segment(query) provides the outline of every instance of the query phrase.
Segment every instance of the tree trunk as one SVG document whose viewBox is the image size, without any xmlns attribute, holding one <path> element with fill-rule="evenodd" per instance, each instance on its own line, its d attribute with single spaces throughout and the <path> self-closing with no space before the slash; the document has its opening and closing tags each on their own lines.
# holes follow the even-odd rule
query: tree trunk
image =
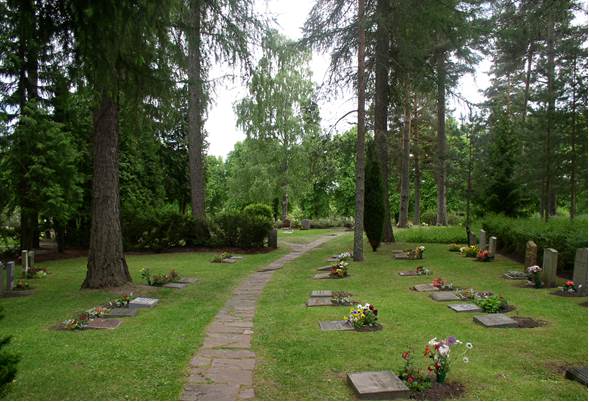
<svg viewBox="0 0 589 402">
<path fill-rule="evenodd" d="M 572 113 L 572 122 L 570 142 L 571 142 L 571 163 L 570 186 L 570 206 L 569 211 L 570 219 L 573 220 L 576 215 L 576 89 L 576 64 L 577 60 L 575 55 L 573 59 L 573 84 Z"/>
<path fill-rule="evenodd" d="M 204 149 L 204 139 L 202 123 L 203 101 L 204 96 L 201 73 L 201 39 L 200 35 L 201 25 L 201 0 L 191 0 L 190 5 L 190 19 L 188 23 L 188 67 L 189 89 L 188 129 L 189 145 L 189 162 L 192 209 L 192 214 L 194 218 L 205 219 Z"/>
<path fill-rule="evenodd" d="M 120 218 L 119 181 L 119 143 L 117 105 L 108 95 L 103 95 L 100 106 L 94 117 L 93 172 L 92 195 L 92 216 L 87 271 L 87 275 L 81 287 L 86 288 L 104 288 L 120 286 L 132 281 L 123 252 L 123 247 Z"/>
<path fill-rule="evenodd" d="M 414 167 L 415 165 L 414 174 L 415 199 L 414 204 L 414 224 L 418 225 L 421 223 L 420 208 L 421 177 L 420 156 L 420 143 L 419 130 L 414 123 L 412 127 L 414 134 L 414 144 L 413 148 L 414 158 Z M 417 104 L 415 100 L 414 109 L 414 116 L 417 116 Z"/>
<path fill-rule="evenodd" d="M 544 197 L 544 220 L 547 221 L 552 212 L 551 203 L 551 197 L 553 192 L 551 174 L 552 176 L 552 138 L 553 124 L 555 105 L 555 93 L 554 89 L 555 63 L 554 36 L 554 18 L 552 12 L 549 12 L 548 32 L 547 43 L 547 96 L 548 94 L 545 139 L 544 154 L 544 189 L 543 193 Z"/>
<path fill-rule="evenodd" d="M 446 171 L 447 143 L 445 129 L 445 89 L 446 81 L 445 58 L 443 51 L 439 51 L 437 55 L 437 71 L 438 75 L 437 84 L 437 168 L 436 174 L 437 200 L 437 210 L 436 225 L 441 226 L 447 226 L 446 184 Z"/>
<path fill-rule="evenodd" d="M 60 221 L 56 220 L 54 220 L 54 227 L 56 236 L 57 249 L 59 253 L 64 253 L 65 249 L 65 225 L 63 225 Z"/>
<path fill-rule="evenodd" d="M 525 84 L 523 105 L 522 116 L 522 122 L 525 124 L 527 116 L 527 112 L 529 100 L 530 85 L 531 75 L 531 68 L 533 57 L 533 45 L 531 42 L 528 46 L 526 57 L 526 73 Z"/>
<path fill-rule="evenodd" d="M 356 150 L 356 180 L 355 209 L 354 243 L 353 256 L 355 261 L 363 261 L 363 238 L 364 214 L 365 148 L 365 42 L 364 17 L 364 9 L 365 5 L 364 0 L 358 0 L 358 33 L 359 37 L 358 56 L 358 70 L 357 74 L 358 90 L 358 120 Z"/>
<path fill-rule="evenodd" d="M 374 135 L 379 165 L 382 176 L 383 186 L 384 219 L 383 242 L 389 243 L 394 241 L 394 235 L 391 221 L 390 210 L 388 178 L 389 180 L 389 162 L 387 138 L 387 130 L 388 126 L 387 122 L 388 98 L 388 84 L 389 66 L 388 62 L 389 50 L 389 38 L 386 26 L 387 21 L 390 17 L 390 13 L 388 10 L 388 2 L 385 0 L 378 0 L 377 7 L 377 24 L 375 60 L 375 89 L 374 112 Z"/>
<path fill-rule="evenodd" d="M 410 92 L 407 85 L 405 91 L 405 98 L 403 107 L 404 111 L 404 121 L 402 135 L 402 158 L 401 181 L 400 205 L 398 227 L 402 228 L 406 228 L 408 225 L 409 191 L 409 173 L 410 151 L 409 140 L 411 129 L 411 121 L 410 98 L 409 100 Z"/>
</svg>

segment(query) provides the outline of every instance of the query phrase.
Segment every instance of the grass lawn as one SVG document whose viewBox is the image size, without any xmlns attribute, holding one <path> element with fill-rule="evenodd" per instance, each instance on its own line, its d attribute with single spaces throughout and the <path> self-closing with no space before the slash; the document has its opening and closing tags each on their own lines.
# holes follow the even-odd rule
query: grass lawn
<svg viewBox="0 0 589 402">
<path fill-rule="evenodd" d="M 9 400 L 38 400 L 42 399 L 65 400 L 173 400 L 179 397 L 189 359 L 201 344 L 204 329 L 228 298 L 232 290 L 247 274 L 286 253 L 284 248 L 267 254 L 247 255 L 245 259 L 235 264 L 210 264 L 213 253 L 193 253 L 130 255 L 127 260 L 135 283 L 142 283 L 139 274 L 140 268 L 149 267 L 152 273 L 166 272 L 173 268 L 183 276 L 196 276 L 200 281 L 182 290 L 156 289 L 151 295 L 160 298 L 160 303 L 155 309 L 141 311 L 136 317 L 126 318 L 121 326 L 113 331 L 57 331 L 51 327 L 78 312 L 110 300 L 115 295 L 104 291 L 83 291 L 79 289 L 85 274 L 85 259 L 71 259 L 37 264 L 46 267 L 52 272 L 47 278 L 29 281 L 36 291 L 33 296 L 0 300 L 0 306 L 4 307 L 5 318 L 0 322 L 0 335 L 14 335 L 10 348 L 21 355 L 16 381 L 8 394 L 3 397 Z"/>
<path fill-rule="evenodd" d="M 522 266 L 500 256 L 492 263 L 479 263 L 449 252 L 446 244 L 426 244 L 425 259 L 418 263 L 434 270 L 434 276 L 440 276 L 460 286 L 492 291 L 505 297 L 517 309 L 507 315 L 518 315 L 548 321 L 545 327 L 525 329 L 488 329 L 472 322 L 473 313 L 456 313 L 445 306 L 449 303 L 432 301 L 428 295 L 410 291 L 410 285 L 431 282 L 432 277 L 400 277 L 397 272 L 416 268 L 416 261 L 396 261 L 392 259 L 390 249 L 416 245 L 398 244 L 383 247 L 375 254 L 365 245 L 365 262 L 350 264 L 350 277 L 340 280 L 312 280 L 315 269 L 325 264 L 326 256 L 352 248 L 351 232 L 288 264 L 276 273 L 263 292 L 255 319 L 254 349 L 259 359 L 255 374 L 256 396 L 261 399 L 296 400 L 346 400 L 355 398 L 345 379 L 345 374 L 354 371 L 387 370 L 397 371 L 403 364 L 401 352 L 412 348 L 418 355 L 417 360 L 425 370 L 426 362 L 420 356 L 427 341 L 434 337 L 442 338 L 451 335 L 474 344 L 469 363 L 456 362 L 447 379 L 465 384 L 463 399 L 556 400 L 587 400 L 587 387 L 562 377 L 562 365 L 587 365 L 587 309 L 579 304 L 588 298 L 567 298 L 550 295 L 551 290 L 519 288 L 520 282 L 501 279 L 501 274 L 509 269 L 521 270 Z M 348 332 L 320 332 L 318 320 L 341 320 L 348 311 L 349 307 L 324 307 L 306 308 L 304 304 L 311 290 L 350 290 L 358 301 L 373 303 L 379 310 L 379 321 L 384 327 L 383 331 L 366 333 Z"/>
<path fill-rule="evenodd" d="M 284 229 L 278 229 L 278 236 L 279 242 L 282 241 L 289 243 L 302 244 L 306 244 L 311 242 L 317 239 L 322 236 L 342 231 L 344 229 L 338 228 L 330 228 L 326 229 L 322 229 L 300 230 L 298 229 L 294 230 L 290 233 Z"/>
</svg>

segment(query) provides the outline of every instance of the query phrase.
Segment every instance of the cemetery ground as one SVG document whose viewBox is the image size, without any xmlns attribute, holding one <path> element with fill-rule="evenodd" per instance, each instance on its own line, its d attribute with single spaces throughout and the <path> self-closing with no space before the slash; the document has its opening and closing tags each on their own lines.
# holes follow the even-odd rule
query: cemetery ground
<svg viewBox="0 0 589 402">
<path fill-rule="evenodd" d="M 349 277 L 339 280 L 312 280 L 313 276 L 329 256 L 352 248 L 352 232 L 342 235 L 305 254 L 276 271 L 264 289 L 256 309 L 252 347 L 257 357 L 254 381 L 256 399 L 315 400 L 344 400 L 357 398 L 345 380 L 348 372 L 390 370 L 396 373 L 403 366 L 402 351 L 413 350 L 417 364 L 425 369 L 426 363 L 422 355 L 426 343 L 433 337 L 444 338 L 451 335 L 474 344 L 468 365 L 456 360 L 447 379 L 465 386 L 460 399 L 516 399 L 587 400 L 587 387 L 564 378 L 564 367 L 587 365 L 587 308 L 581 305 L 587 298 L 554 296 L 551 289 L 522 288 L 521 281 L 509 281 L 500 277 L 507 270 L 523 270 L 523 265 L 498 255 L 494 262 L 480 263 L 448 251 L 447 244 L 423 244 L 426 248 L 423 260 L 393 260 L 392 249 L 414 247 L 422 243 L 398 243 L 383 246 L 374 254 L 365 243 L 365 262 L 350 262 Z M 180 397 L 190 360 L 202 343 L 206 327 L 229 298 L 232 290 L 249 274 L 288 253 L 285 243 L 307 243 L 334 230 L 313 230 L 282 234 L 279 229 L 280 249 L 268 253 L 248 255 L 236 264 L 210 264 L 214 253 L 184 253 L 128 255 L 127 259 L 135 284 L 143 284 L 138 271 L 145 266 L 155 273 L 176 269 L 181 276 L 195 276 L 199 281 L 183 289 L 146 289 L 137 285 L 136 294 L 160 298 L 160 303 L 154 309 L 144 309 L 135 317 L 123 318 L 123 324 L 115 330 L 56 331 L 53 326 L 78 312 L 115 298 L 112 292 L 79 290 L 85 271 L 86 260 L 82 258 L 38 263 L 52 272 L 47 278 L 30 281 L 36 290 L 32 296 L 0 300 L 5 314 L 0 333 L 14 335 L 11 348 L 22 356 L 16 381 L 5 398 L 9 400 L 66 399 L 141 400 L 174 400 Z M 433 301 L 428 294 L 408 290 L 412 285 L 431 282 L 434 277 L 442 277 L 458 287 L 472 287 L 504 296 L 516 309 L 506 315 L 530 317 L 547 322 L 543 327 L 494 329 L 475 324 L 471 318 L 479 313 L 455 313 L 446 306 L 450 303 Z M 350 307 L 304 307 L 312 290 L 340 290 L 352 292 L 355 300 L 373 303 L 379 310 L 379 322 L 384 329 L 376 332 L 320 332 L 319 321 L 343 319 Z M 415 269 L 420 264 L 434 271 L 432 276 L 400 277 L 397 272 Z M 411 234 L 409 229 L 397 237 L 404 239 Z"/>
</svg>

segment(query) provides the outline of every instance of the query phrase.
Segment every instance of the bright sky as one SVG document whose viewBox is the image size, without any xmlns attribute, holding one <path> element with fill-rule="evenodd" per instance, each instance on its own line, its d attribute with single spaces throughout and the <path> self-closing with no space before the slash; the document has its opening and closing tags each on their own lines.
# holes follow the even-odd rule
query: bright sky
<svg viewBox="0 0 589 402">
<path fill-rule="evenodd" d="M 236 117 L 233 111 L 233 104 L 247 93 L 245 84 L 237 82 L 217 85 L 214 97 L 215 102 L 210 106 L 205 127 L 208 133 L 209 149 L 208 154 L 225 157 L 233 148 L 235 143 L 244 139 L 245 135 L 236 126 Z M 302 27 L 315 0 L 256 0 L 256 7 L 259 12 L 274 17 L 278 25 L 277 29 L 284 35 L 293 39 L 299 39 L 302 35 Z M 326 101 L 319 101 L 323 129 L 328 129 L 345 113 L 356 108 L 356 98 L 353 88 L 348 88 L 340 97 Z M 462 97 L 472 102 L 480 102 L 483 98 L 479 91 L 485 89 L 489 84 L 488 72 L 490 65 L 489 60 L 484 60 L 479 66 L 474 76 L 469 74 L 462 78 L 456 90 Z M 317 85 L 322 83 L 329 65 L 329 55 L 313 52 L 311 67 L 313 78 Z M 467 108 L 454 99 L 449 99 L 449 109 L 455 109 L 454 116 L 459 117 L 461 113 L 467 114 Z M 227 70 L 228 66 L 215 66 L 210 73 L 211 78 L 221 77 Z M 335 129 L 341 131 L 346 130 L 349 126 L 348 122 L 355 122 L 355 115 L 351 114 L 348 118 L 341 121 Z"/>
</svg>

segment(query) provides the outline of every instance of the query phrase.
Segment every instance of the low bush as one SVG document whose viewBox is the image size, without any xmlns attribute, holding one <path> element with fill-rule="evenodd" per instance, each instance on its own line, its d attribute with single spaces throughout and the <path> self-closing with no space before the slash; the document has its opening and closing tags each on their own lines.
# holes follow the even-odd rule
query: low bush
<svg viewBox="0 0 589 402">
<path fill-rule="evenodd" d="M 499 215 L 486 216 L 483 222 L 483 227 L 487 232 L 487 236 L 497 236 L 498 248 L 505 252 L 515 254 L 523 260 L 525 256 L 526 242 L 532 240 L 538 245 L 538 261 L 541 262 L 544 248 L 554 248 L 559 252 L 558 263 L 560 269 L 569 270 L 573 269 L 576 249 L 587 247 L 587 217 L 580 217 L 572 221 L 563 217 L 553 217 L 547 223 L 538 218 L 510 218 Z"/>
<path fill-rule="evenodd" d="M 395 239 L 400 242 L 421 243 L 464 243 L 466 240 L 466 231 L 464 227 L 456 226 L 441 227 L 436 226 L 420 227 L 415 226 L 411 228 L 395 232 Z"/>
<path fill-rule="evenodd" d="M 311 228 L 320 229 L 324 229 L 338 227 L 353 227 L 353 218 L 345 217 L 333 217 L 329 218 L 319 218 L 311 220 Z"/>
<path fill-rule="evenodd" d="M 272 228 L 272 219 L 271 210 L 269 217 L 258 213 L 259 211 L 255 209 L 245 210 L 243 212 L 235 211 L 226 211 L 219 215 L 215 221 L 214 231 L 213 235 L 217 244 L 228 247 L 255 248 L 264 246 L 264 241 L 267 234 Z"/>
</svg>

